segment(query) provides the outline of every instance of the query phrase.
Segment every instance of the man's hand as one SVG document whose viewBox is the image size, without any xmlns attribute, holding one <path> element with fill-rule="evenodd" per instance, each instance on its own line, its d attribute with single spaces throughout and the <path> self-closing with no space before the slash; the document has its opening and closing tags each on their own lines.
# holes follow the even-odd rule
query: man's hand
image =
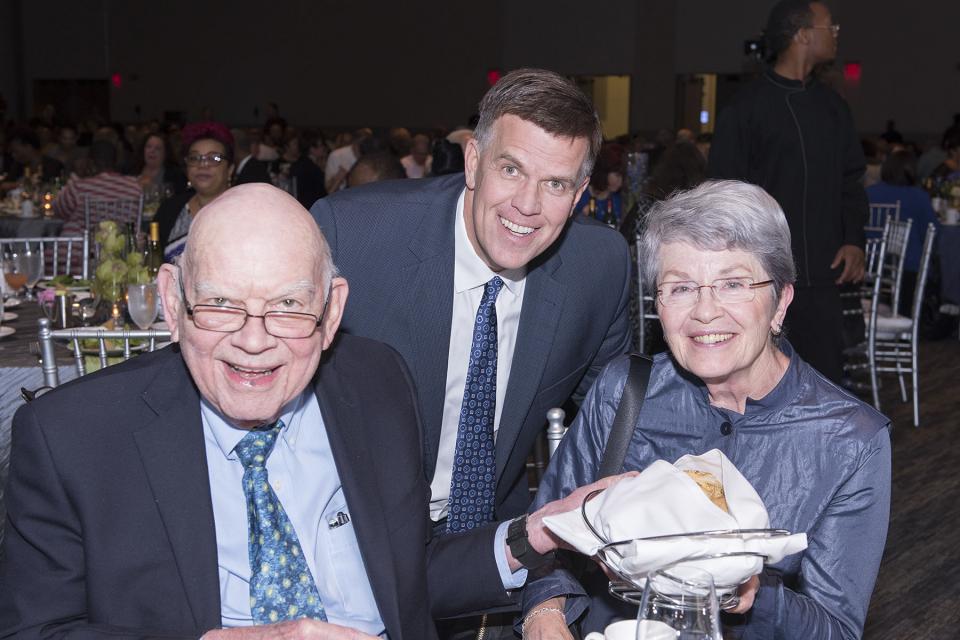
<svg viewBox="0 0 960 640">
<path fill-rule="evenodd" d="M 738 590 L 739 602 L 735 608 L 729 610 L 731 613 L 740 614 L 747 612 L 751 609 L 760 584 L 758 575 L 754 575 L 746 582 L 740 585 Z"/>
<path fill-rule="evenodd" d="M 831 269 L 836 269 L 842 262 L 844 266 L 842 273 L 836 281 L 837 285 L 849 282 L 854 283 L 863 281 L 865 270 L 865 256 L 864 252 L 861 248 L 854 245 L 842 245 L 838 251 L 833 261 L 830 266 Z"/>
<path fill-rule="evenodd" d="M 539 553 L 544 554 L 561 547 L 570 548 L 551 532 L 547 528 L 543 523 L 544 516 L 567 512 L 579 508 L 588 494 L 595 491 L 604 490 L 624 479 L 640 475 L 636 470 L 626 473 L 601 479 L 591 484 L 578 488 L 564 498 L 548 503 L 534 513 L 529 515 L 527 521 L 528 540 L 531 546 Z"/>
<path fill-rule="evenodd" d="M 354 629 L 307 618 L 284 622 L 274 624 L 213 630 L 205 634 L 201 640 L 378 640 L 375 636 L 371 636 Z"/>
<path fill-rule="evenodd" d="M 543 602 L 531 610 L 523 624 L 523 639 L 528 640 L 574 640 L 562 612 L 565 604 L 565 598 L 554 598 Z"/>
</svg>

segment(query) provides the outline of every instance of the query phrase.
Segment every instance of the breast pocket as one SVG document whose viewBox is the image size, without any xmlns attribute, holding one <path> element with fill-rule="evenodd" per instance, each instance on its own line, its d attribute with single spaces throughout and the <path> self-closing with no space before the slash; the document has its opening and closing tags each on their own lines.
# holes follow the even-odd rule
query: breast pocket
<svg viewBox="0 0 960 640">
<path fill-rule="evenodd" d="M 333 613 L 358 611 L 363 610 L 366 600 L 363 596 L 368 591 L 360 586 L 367 584 L 367 577 L 357 541 L 353 522 L 341 488 L 329 502 L 323 513 L 318 526 L 315 551 L 316 569 L 315 580 L 321 596 L 325 601 L 330 601 Z"/>
</svg>

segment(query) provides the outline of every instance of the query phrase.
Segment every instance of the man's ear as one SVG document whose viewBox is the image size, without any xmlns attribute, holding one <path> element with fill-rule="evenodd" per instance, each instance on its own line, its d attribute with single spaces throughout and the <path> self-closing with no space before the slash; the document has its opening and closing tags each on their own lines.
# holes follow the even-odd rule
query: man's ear
<svg viewBox="0 0 960 640">
<path fill-rule="evenodd" d="M 182 305 L 178 280 L 182 271 L 170 264 L 163 264 L 158 273 L 157 279 L 158 289 L 164 313 L 164 319 L 171 332 L 171 341 L 179 341 L 180 317 L 180 309 Z"/>
<path fill-rule="evenodd" d="M 331 282 L 329 297 L 326 303 L 325 314 L 321 328 L 322 336 L 322 349 L 326 350 L 331 344 L 340 325 L 348 296 L 349 288 L 347 281 L 341 277 L 336 277 Z"/>
<path fill-rule="evenodd" d="M 478 144 L 475 138 L 471 137 L 467 142 L 464 152 L 465 176 L 466 187 L 471 191 L 476 188 L 476 180 L 480 159 L 480 153 Z"/>
<path fill-rule="evenodd" d="M 573 201 L 570 212 L 570 217 L 572 217 L 574 209 L 575 209 L 577 204 L 580 200 L 584 192 L 588 186 L 590 181 L 590 175 L 584 178 L 584 179 L 580 185 L 577 189 L 574 196 Z"/>
</svg>

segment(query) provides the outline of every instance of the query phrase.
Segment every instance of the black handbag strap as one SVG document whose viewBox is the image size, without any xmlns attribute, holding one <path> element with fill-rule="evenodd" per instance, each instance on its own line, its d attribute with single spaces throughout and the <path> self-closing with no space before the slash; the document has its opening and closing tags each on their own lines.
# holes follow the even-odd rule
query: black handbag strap
<svg viewBox="0 0 960 640">
<path fill-rule="evenodd" d="M 652 367 L 652 359 L 638 354 L 631 354 L 629 371 L 617 409 L 614 420 L 604 451 L 597 479 L 621 473 L 628 446 L 635 428 L 646 393 Z"/>
</svg>

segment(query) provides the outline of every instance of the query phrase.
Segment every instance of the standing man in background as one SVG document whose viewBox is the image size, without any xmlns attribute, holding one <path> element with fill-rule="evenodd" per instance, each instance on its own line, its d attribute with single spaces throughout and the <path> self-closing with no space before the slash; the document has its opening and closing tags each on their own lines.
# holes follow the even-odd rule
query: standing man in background
<svg viewBox="0 0 960 640">
<path fill-rule="evenodd" d="M 804 0 L 781 0 L 771 10 L 765 32 L 767 50 L 774 62 L 757 80 L 743 89 L 720 115 L 710 153 L 708 173 L 711 177 L 738 179 L 757 184 L 769 192 L 784 209 L 791 231 L 793 250 L 798 269 L 794 301 L 788 312 L 786 325 L 792 345 L 805 360 L 836 383 L 842 379 L 843 330 L 839 284 L 861 282 L 864 271 L 864 227 L 869 204 L 861 181 L 866 164 L 848 105 L 838 94 L 814 77 L 815 67 L 835 60 L 839 30 L 824 2 Z"/>
</svg>

